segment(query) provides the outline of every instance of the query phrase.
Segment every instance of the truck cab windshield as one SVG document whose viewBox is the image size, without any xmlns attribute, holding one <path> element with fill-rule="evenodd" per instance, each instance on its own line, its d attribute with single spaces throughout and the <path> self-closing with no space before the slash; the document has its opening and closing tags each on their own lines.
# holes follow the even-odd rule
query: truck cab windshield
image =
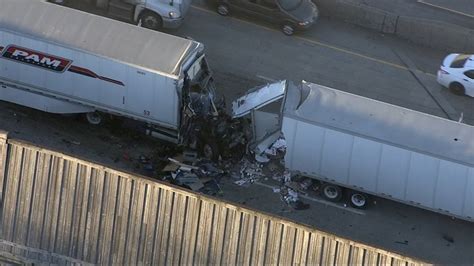
<svg viewBox="0 0 474 266">
<path fill-rule="evenodd" d="M 301 4 L 303 0 L 277 0 L 278 3 L 283 10 L 288 11 L 292 11 L 298 8 Z"/>
</svg>

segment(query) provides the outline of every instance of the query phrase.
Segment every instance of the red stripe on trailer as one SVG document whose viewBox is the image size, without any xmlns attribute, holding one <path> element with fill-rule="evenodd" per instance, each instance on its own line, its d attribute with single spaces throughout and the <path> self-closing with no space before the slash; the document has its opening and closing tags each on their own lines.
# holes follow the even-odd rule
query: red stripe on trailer
<svg viewBox="0 0 474 266">
<path fill-rule="evenodd" d="M 106 77 L 100 76 L 98 75 L 94 72 L 88 69 L 76 66 L 72 66 L 67 70 L 74 73 L 84 75 L 93 78 L 95 78 L 109 82 L 119 85 L 124 86 L 124 83 L 120 81 Z"/>
</svg>

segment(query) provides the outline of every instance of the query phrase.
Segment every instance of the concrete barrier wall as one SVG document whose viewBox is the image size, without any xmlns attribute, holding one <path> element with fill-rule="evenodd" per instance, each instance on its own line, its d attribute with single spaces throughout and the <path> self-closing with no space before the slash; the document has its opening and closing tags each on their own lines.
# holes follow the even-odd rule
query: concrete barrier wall
<svg viewBox="0 0 474 266">
<path fill-rule="evenodd" d="M 359 4 L 344 0 L 313 0 L 319 8 L 322 16 L 330 17 L 342 20 L 348 23 L 355 24 L 367 28 L 388 33 L 394 33 L 395 29 L 397 16 L 383 11 L 379 9 L 361 5 Z"/>
<path fill-rule="evenodd" d="M 9 254 L 17 260 L 21 257 L 24 262 L 115 264 L 120 265 L 152 264 L 165 265 L 227 265 L 270 264 L 291 265 L 295 264 L 322 265 L 330 264 L 343 265 L 416 265 L 418 261 L 343 238 L 283 219 L 151 180 L 115 170 L 59 153 L 14 140 L 7 140 L 7 150 L 4 145 L 0 154 L 6 167 L 0 180 L 0 188 L 3 188 L 0 217 L 0 254 Z"/>
<path fill-rule="evenodd" d="M 460 27 L 455 25 L 428 20 L 412 18 L 413 17 L 399 16 L 395 34 L 400 37 L 417 43 L 424 44 L 428 46 L 454 52 L 474 53 L 474 30 L 470 30 L 466 28 Z"/>
<path fill-rule="evenodd" d="M 474 53 L 474 30 L 442 22 L 406 16 L 401 16 L 372 7 L 353 2 L 349 0 L 313 0 L 319 7 L 322 16 L 333 17 L 355 25 L 385 33 L 389 33 L 418 44 L 451 52 L 455 52 Z"/>
</svg>

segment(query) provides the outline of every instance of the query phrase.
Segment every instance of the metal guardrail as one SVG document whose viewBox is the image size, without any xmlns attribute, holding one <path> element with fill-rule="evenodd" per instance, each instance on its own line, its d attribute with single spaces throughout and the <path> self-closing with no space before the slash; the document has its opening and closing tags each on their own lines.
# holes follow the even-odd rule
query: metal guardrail
<svg viewBox="0 0 474 266">
<path fill-rule="evenodd" d="M 170 264 L 174 265 L 205 264 L 236 265 L 247 264 L 273 264 L 290 265 L 294 264 L 381 265 L 416 265 L 422 262 L 346 239 L 280 218 L 185 190 L 149 179 L 113 169 L 16 140 L 7 139 L 6 134 L 0 132 L 0 188 L 1 200 L 0 227 L 0 251 L 27 262 L 115 264 Z"/>
</svg>

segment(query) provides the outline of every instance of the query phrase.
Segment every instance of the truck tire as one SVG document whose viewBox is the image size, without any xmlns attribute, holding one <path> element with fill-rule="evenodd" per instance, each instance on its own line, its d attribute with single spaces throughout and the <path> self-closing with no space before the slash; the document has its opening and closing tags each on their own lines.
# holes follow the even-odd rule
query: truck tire
<svg viewBox="0 0 474 266">
<path fill-rule="evenodd" d="M 341 200 L 342 198 L 342 188 L 336 185 L 335 185 L 327 183 L 322 185 L 321 191 L 323 198 L 329 201 L 333 202 L 337 202 Z"/>
<path fill-rule="evenodd" d="M 154 30 L 159 30 L 162 26 L 162 17 L 157 14 L 153 12 L 149 11 L 144 11 L 140 16 L 139 20 L 141 24 L 141 28 L 142 27 Z"/>
<path fill-rule="evenodd" d="M 101 124 L 103 119 L 102 115 L 98 112 L 97 111 L 95 112 L 90 112 L 85 114 L 85 117 L 88 123 L 93 125 L 97 125 Z"/>
<path fill-rule="evenodd" d="M 350 206 L 351 206 L 358 209 L 366 209 L 369 203 L 369 197 L 367 194 L 357 191 L 350 190 L 348 194 L 348 198 Z"/>
<path fill-rule="evenodd" d="M 227 5 L 223 3 L 219 3 L 221 4 L 218 4 L 217 11 L 218 14 L 223 16 L 227 16 L 229 13 L 229 9 Z"/>
<path fill-rule="evenodd" d="M 460 95 L 465 95 L 465 89 L 463 85 L 457 82 L 454 82 L 449 85 L 449 89 L 453 94 Z"/>
<path fill-rule="evenodd" d="M 289 36 L 293 35 L 295 30 L 293 25 L 291 23 L 285 22 L 284 24 L 283 22 L 282 29 L 281 27 L 283 33 L 288 36 Z"/>
</svg>

